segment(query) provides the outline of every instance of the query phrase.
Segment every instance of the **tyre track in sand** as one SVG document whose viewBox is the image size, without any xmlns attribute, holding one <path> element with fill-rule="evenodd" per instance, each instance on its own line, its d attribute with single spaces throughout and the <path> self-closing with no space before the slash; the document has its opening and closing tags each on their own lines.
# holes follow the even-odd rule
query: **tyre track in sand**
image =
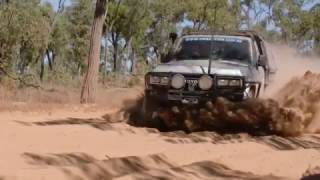
<svg viewBox="0 0 320 180">
<path fill-rule="evenodd" d="M 175 144 L 181 144 L 198 143 L 209 142 L 214 144 L 237 143 L 246 142 L 244 141 L 259 143 L 270 147 L 276 150 L 286 150 L 309 149 L 313 149 L 320 150 L 320 136 L 312 134 L 306 134 L 302 136 L 296 137 L 284 137 L 275 135 L 261 136 L 255 136 L 248 134 L 244 133 L 234 134 L 229 134 L 223 135 L 213 132 L 197 132 L 189 134 L 182 132 L 169 132 L 167 133 L 160 133 L 165 137 L 165 141 Z"/>
<path fill-rule="evenodd" d="M 26 114 L 19 117 L 1 121 L 2 142 L 4 151 L 0 156 L 12 164 L 20 162 L 21 166 L 13 166 L 12 173 L 4 171 L 0 172 L 1 175 L 7 175 L 19 179 L 60 179 L 86 179 L 90 180 L 115 178 L 122 179 L 205 179 L 284 179 L 279 177 L 299 178 L 308 167 L 309 161 L 313 165 L 317 165 L 316 159 L 320 159 L 320 136 L 309 134 L 298 137 L 282 137 L 273 135 L 261 136 L 256 136 L 245 133 L 236 133 L 220 134 L 216 132 L 196 132 L 188 134 L 182 131 L 162 132 L 152 128 L 140 128 L 132 126 L 124 122 L 113 123 L 102 118 L 93 118 L 89 113 L 84 119 L 82 115 L 72 116 L 68 115 L 51 117 L 47 120 L 47 115 L 40 114 L 36 121 L 33 115 Z M 256 167 L 260 157 L 260 153 L 267 163 L 260 167 Z M 287 166 L 299 163 L 293 173 Z M 307 162 L 303 162 L 295 156 L 303 155 Z M 0 167 L 5 167 L 6 164 L 0 162 Z M 277 159 L 285 155 L 288 159 Z M 10 158 L 18 158 L 13 162 Z M 10 147 L 19 147 L 14 150 Z"/>
<path fill-rule="evenodd" d="M 91 180 L 112 179 L 122 180 L 123 179 L 175 179 L 179 180 L 202 179 L 223 179 L 256 180 L 284 180 L 289 178 L 282 178 L 272 175 L 259 176 L 249 172 L 244 172 L 236 170 L 233 170 L 226 166 L 212 161 L 202 161 L 180 166 L 175 163 L 170 161 L 164 154 L 157 154 L 145 156 L 135 156 L 116 158 L 112 158 L 105 160 L 97 160 L 84 154 L 58 154 L 44 155 L 32 154 L 24 154 L 25 158 L 34 165 L 51 166 L 59 167 L 64 175 L 69 179 L 79 178 Z"/>
<path fill-rule="evenodd" d="M 130 127 L 125 129 L 119 130 L 134 134 L 143 131 L 146 133 L 159 134 L 166 142 L 174 144 L 182 144 L 205 143 L 222 144 L 231 143 L 252 142 L 259 143 L 270 147 L 276 150 L 286 150 L 309 149 L 313 149 L 320 150 L 320 135 L 314 134 L 306 134 L 296 137 L 285 137 L 274 135 L 257 136 L 246 133 L 239 133 L 221 134 L 216 132 L 210 131 L 187 133 L 183 131 L 161 132 L 154 128 L 140 128 Z M 52 126 L 75 125 L 85 125 L 103 131 L 115 130 L 118 128 L 113 125 L 117 125 L 120 123 L 111 123 L 102 118 L 83 119 L 79 118 L 68 118 L 66 119 L 48 121 L 34 122 L 30 123 L 24 122 L 17 122 L 23 125 L 30 126 L 28 125 L 41 126 Z"/>
</svg>

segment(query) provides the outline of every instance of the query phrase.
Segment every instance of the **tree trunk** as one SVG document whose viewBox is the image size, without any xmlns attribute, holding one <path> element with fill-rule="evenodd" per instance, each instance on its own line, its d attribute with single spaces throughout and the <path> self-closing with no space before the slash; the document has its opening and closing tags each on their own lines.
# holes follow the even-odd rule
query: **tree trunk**
<svg viewBox="0 0 320 180">
<path fill-rule="evenodd" d="M 101 40 L 103 28 L 104 23 L 106 15 L 107 0 L 97 0 L 94 18 L 91 31 L 90 46 L 88 58 L 87 63 L 88 61 L 88 66 L 81 94 L 81 97 L 80 102 L 84 104 L 85 103 L 95 103 L 95 95 L 98 78 L 97 79 L 98 73 L 100 56 L 101 46 Z"/>
<path fill-rule="evenodd" d="M 127 45 L 126 49 L 127 47 L 127 52 L 126 52 L 128 55 L 128 60 L 130 61 L 131 65 L 129 69 L 129 71 L 132 75 L 134 68 L 134 57 L 135 59 L 134 55 L 134 51 L 132 45 L 132 41 L 131 37 L 128 41 L 127 39 Z"/>
<path fill-rule="evenodd" d="M 130 57 L 131 61 L 131 66 L 130 70 L 131 74 L 134 74 L 136 70 L 136 57 L 134 49 L 132 49 L 131 58 Z"/>
<path fill-rule="evenodd" d="M 107 47 L 108 39 L 107 35 L 106 33 L 104 37 L 105 41 L 104 54 L 104 61 L 105 65 L 107 65 L 108 59 L 108 45 Z"/>
<path fill-rule="evenodd" d="M 44 60 L 43 56 L 40 56 L 41 60 L 40 58 L 41 63 L 40 68 L 40 80 L 42 83 L 44 75 L 44 71 L 45 65 L 44 64 Z"/>
<path fill-rule="evenodd" d="M 107 73 L 108 57 L 108 47 L 107 45 L 108 41 L 108 37 L 106 32 L 104 37 L 105 41 L 104 54 L 104 63 L 105 65 L 103 71 L 103 85 L 105 85 L 105 84 Z"/>
<path fill-rule="evenodd" d="M 117 72 L 118 70 L 118 63 L 117 65 L 118 61 L 118 46 L 117 42 L 113 45 L 114 47 L 113 58 L 114 72 Z"/>
<path fill-rule="evenodd" d="M 53 69 L 53 66 L 52 61 L 49 50 L 47 48 L 46 53 L 46 54 L 48 61 L 48 63 L 50 71 L 54 70 Z"/>
<path fill-rule="evenodd" d="M 113 33 L 112 36 L 113 53 L 113 71 L 116 72 L 117 72 L 119 68 L 118 64 L 119 66 L 118 57 L 118 48 L 119 34 L 117 33 Z"/>
</svg>

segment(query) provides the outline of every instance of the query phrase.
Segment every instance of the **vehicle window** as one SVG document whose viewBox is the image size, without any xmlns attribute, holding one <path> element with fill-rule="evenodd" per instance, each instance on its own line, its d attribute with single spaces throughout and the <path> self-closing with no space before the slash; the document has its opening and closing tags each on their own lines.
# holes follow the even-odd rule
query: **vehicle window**
<svg viewBox="0 0 320 180">
<path fill-rule="evenodd" d="M 269 67 L 271 71 L 275 71 L 273 72 L 277 71 L 277 66 L 275 57 L 273 51 L 272 53 L 272 49 L 271 44 L 267 43 L 266 42 L 266 47 L 268 48 L 266 48 L 268 59 L 269 63 L 268 61 L 270 67 Z"/>
<path fill-rule="evenodd" d="M 191 37 L 193 38 L 187 38 L 183 39 L 177 51 L 176 56 L 176 60 L 191 60 L 208 59 L 211 57 L 215 59 L 223 60 L 238 61 L 245 63 L 249 63 L 250 61 L 249 40 L 244 40 L 237 38 L 223 38 L 217 37 L 213 38 L 209 37 L 199 38 Z"/>
<path fill-rule="evenodd" d="M 254 44 L 253 51 L 253 60 L 255 64 L 258 60 L 259 56 L 259 52 L 258 47 L 256 42 L 252 43 Z"/>
</svg>

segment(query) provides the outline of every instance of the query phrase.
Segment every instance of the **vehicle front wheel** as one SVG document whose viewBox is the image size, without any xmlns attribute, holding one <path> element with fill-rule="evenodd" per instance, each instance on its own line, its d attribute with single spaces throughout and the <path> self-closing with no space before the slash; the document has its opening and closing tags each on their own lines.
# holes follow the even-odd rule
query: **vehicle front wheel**
<svg viewBox="0 0 320 180">
<path fill-rule="evenodd" d="M 162 130 L 164 128 L 164 123 L 161 118 L 157 116 L 157 112 L 160 106 L 160 104 L 155 99 L 151 97 L 146 95 L 143 101 L 142 112 L 144 116 L 144 118 L 145 126 L 155 128 Z"/>
<path fill-rule="evenodd" d="M 147 118 L 151 118 L 153 114 L 156 109 L 154 105 L 155 104 L 152 99 L 151 97 L 145 96 L 143 100 L 142 111 L 143 115 Z"/>
</svg>

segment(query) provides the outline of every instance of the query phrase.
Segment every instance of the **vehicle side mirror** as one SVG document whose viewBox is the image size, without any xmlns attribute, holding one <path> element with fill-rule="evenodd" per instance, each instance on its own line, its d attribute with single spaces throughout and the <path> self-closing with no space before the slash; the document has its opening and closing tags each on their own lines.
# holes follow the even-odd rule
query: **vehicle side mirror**
<svg viewBox="0 0 320 180">
<path fill-rule="evenodd" d="M 174 45 L 178 37 L 178 34 L 176 33 L 170 33 L 169 37 L 171 41 L 170 47 L 169 48 L 169 52 L 166 54 L 161 54 L 161 60 L 160 58 L 161 63 L 166 63 L 170 61 L 174 58 L 174 53 L 173 51 Z"/>
<path fill-rule="evenodd" d="M 174 53 L 170 52 L 167 54 L 162 54 L 161 56 L 161 60 L 160 58 L 161 63 L 165 63 L 170 62 L 173 58 L 173 54 Z"/>
<path fill-rule="evenodd" d="M 262 66 L 260 67 L 266 68 L 267 64 L 267 59 L 266 55 L 259 55 L 258 62 L 257 61 L 257 66 Z"/>
<path fill-rule="evenodd" d="M 173 45 L 178 37 L 177 33 L 170 33 L 169 38 L 171 39 L 172 43 Z"/>
</svg>

